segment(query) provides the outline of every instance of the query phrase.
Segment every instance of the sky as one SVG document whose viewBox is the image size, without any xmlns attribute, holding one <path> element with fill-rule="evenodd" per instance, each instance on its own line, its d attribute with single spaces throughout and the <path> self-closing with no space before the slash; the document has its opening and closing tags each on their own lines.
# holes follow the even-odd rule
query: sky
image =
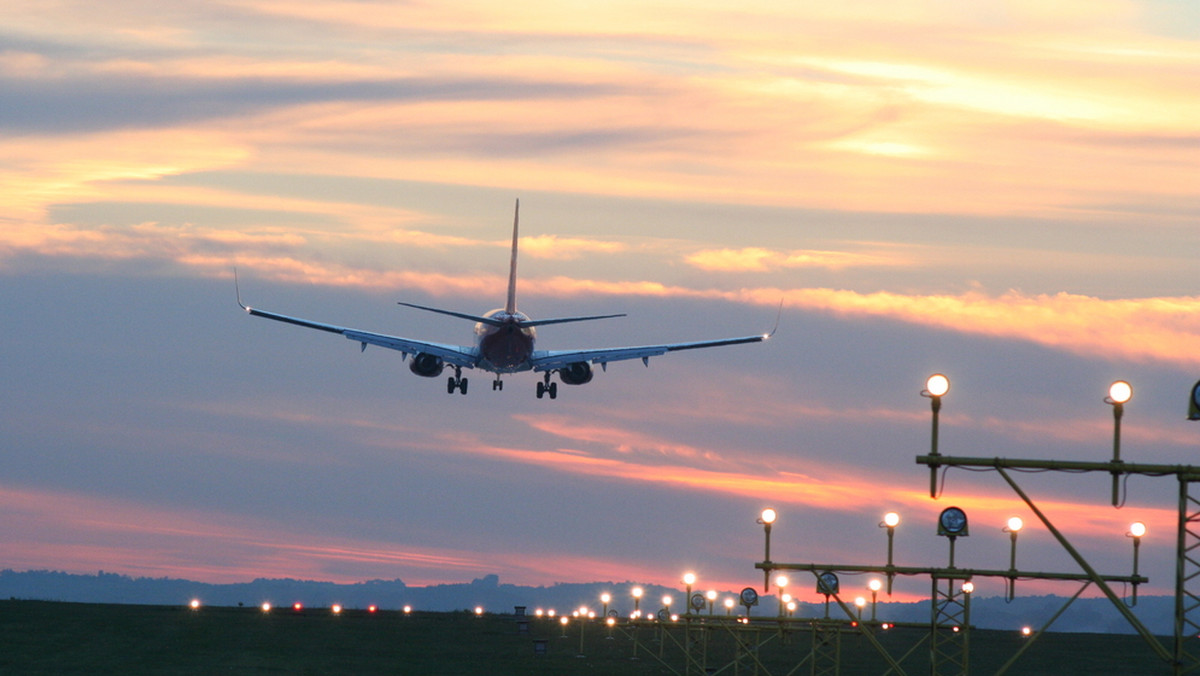
<svg viewBox="0 0 1200 676">
<path fill-rule="evenodd" d="M 1007 517 L 1024 517 L 1016 559 L 1021 570 L 1079 571 L 997 473 L 949 470 L 932 500 L 928 469 L 913 460 L 930 449 L 930 403 L 919 394 L 933 372 L 951 378 L 940 419 L 940 451 L 952 456 L 1108 461 L 1114 418 L 1103 397 L 1117 378 L 1134 385 L 1122 422 L 1121 459 L 1135 463 L 1192 464 L 1200 427 L 1185 420 L 1188 392 L 1200 375 L 1200 298 L 1193 283 L 1200 246 L 1200 11 L 1193 2 L 747 2 L 528 3 L 253 0 L 104 3 L 12 0 L 0 10 L 0 520 L 0 566 L 231 582 L 279 576 L 342 582 L 398 578 L 415 586 L 493 575 L 519 585 L 612 580 L 674 585 L 691 570 L 703 586 L 734 590 L 761 583 L 762 508 L 778 509 L 771 558 L 787 563 L 884 564 L 883 513 L 897 511 L 896 563 L 915 567 L 947 564 L 948 541 L 935 535 L 936 514 L 953 504 L 968 512 L 971 534 L 955 543 L 958 566 L 1008 568 Z M 590 383 L 538 401 L 533 374 L 508 376 L 500 393 L 477 371 L 467 397 L 411 374 L 398 353 L 247 315 L 236 306 L 234 268 L 244 301 L 265 310 L 414 338 L 469 345 L 470 323 L 395 305 L 399 300 L 477 314 L 504 304 L 513 203 L 523 206 L 518 308 L 533 317 L 627 312 L 626 318 L 539 328 L 539 348 L 564 349 L 722 338 L 778 329 L 770 341 L 612 364 Z M 1140 570 L 1152 580 L 1139 594 L 1172 593 L 1176 481 L 1133 476 L 1113 509 L 1107 474 L 1019 474 L 1019 484 L 1100 573 L 1131 573 L 1130 522 L 1146 522 Z M 1021 582 L 1017 592 L 1074 594 L 1074 584 Z M 897 600 L 927 596 L 927 579 L 900 579 Z M 982 594 L 1004 593 L 998 581 L 980 581 Z"/>
</svg>

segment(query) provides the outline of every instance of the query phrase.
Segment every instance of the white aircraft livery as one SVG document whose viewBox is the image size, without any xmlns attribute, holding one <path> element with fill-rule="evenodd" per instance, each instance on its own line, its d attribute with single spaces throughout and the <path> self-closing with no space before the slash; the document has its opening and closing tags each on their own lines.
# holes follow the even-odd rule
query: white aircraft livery
<svg viewBox="0 0 1200 676">
<path fill-rule="evenodd" d="M 648 367 L 649 358 L 674 351 L 759 342 L 767 339 L 775 332 L 734 338 L 654 345 L 572 350 L 535 350 L 536 326 L 619 317 L 625 314 L 567 317 L 535 320 L 516 310 L 516 295 L 519 207 L 517 199 L 514 216 L 509 280 L 505 307 L 478 316 L 402 302 L 403 306 L 475 321 L 475 343 L 472 347 L 429 342 L 332 325 L 256 309 L 243 304 L 238 288 L 238 304 L 251 315 L 341 335 L 360 344 L 363 351 L 369 344 L 396 350 L 405 358 L 412 356 L 408 366 L 414 374 L 425 377 L 439 377 L 448 365 L 455 373 L 447 379 L 447 393 L 467 393 L 468 379 L 461 374 L 463 369 L 479 369 L 496 374 L 492 384 L 492 390 L 503 390 L 502 375 L 531 370 L 544 375 L 535 388 L 538 399 L 547 395 L 553 400 L 557 395 L 557 383 L 550 381 L 554 372 L 565 385 L 580 385 L 590 382 L 594 376 L 593 363 L 605 368 L 609 362 L 640 358 Z"/>
</svg>

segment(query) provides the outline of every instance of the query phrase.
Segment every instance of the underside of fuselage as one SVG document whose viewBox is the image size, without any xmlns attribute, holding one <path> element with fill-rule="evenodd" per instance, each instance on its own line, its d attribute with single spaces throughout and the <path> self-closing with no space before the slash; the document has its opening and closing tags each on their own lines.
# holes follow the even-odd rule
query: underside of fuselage
<svg viewBox="0 0 1200 676">
<path fill-rule="evenodd" d="M 480 365 L 484 369 L 498 373 L 513 373 L 532 369 L 529 358 L 532 354 L 536 335 L 535 328 L 522 326 L 529 318 L 522 313 L 509 313 L 503 310 L 495 310 L 483 316 L 503 322 L 500 326 L 481 323 L 475 325 L 476 341 L 482 361 Z"/>
</svg>

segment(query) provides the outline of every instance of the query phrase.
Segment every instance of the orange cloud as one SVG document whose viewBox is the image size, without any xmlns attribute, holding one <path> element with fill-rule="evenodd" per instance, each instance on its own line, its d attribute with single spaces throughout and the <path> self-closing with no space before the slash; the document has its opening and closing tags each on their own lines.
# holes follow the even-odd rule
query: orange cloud
<svg viewBox="0 0 1200 676">
<path fill-rule="evenodd" d="M 1026 295 L 1013 290 L 995 298 L 975 291 L 960 295 L 913 296 L 886 292 L 866 294 L 826 289 L 804 289 L 784 292 L 757 290 L 751 294 L 764 304 L 783 296 L 788 306 L 823 310 L 844 316 L 878 316 L 958 332 L 1019 339 L 1087 356 L 1195 365 L 1200 363 L 1200 353 L 1192 349 L 1200 335 L 1200 297 L 1121 299 L 1104 299 L 1067 293 Z"/>
<path fill-rule="evenodd" d="M 805 250 L 779 251 L 758 247 L 748 247 L 739 249 L 702 250 L 685 257 L 685 262 L 700 269 L 710 271 L 746 271 L 763 272 L 777 269 L 819 267 L 838 270 L 848 267 L 868 266 L 873 267 L 911 265 L 909 261 L 891 255 L 834 251 Z"/>
</svg>

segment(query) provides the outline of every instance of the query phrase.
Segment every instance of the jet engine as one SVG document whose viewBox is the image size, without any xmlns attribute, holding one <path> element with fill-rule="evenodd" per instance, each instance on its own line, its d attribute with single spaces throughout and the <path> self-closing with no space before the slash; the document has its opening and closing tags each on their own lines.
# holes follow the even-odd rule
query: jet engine
<svg viewBox="0 0 1200 676">
<path fill-rule="evenodd" d="M 593 377 L 593 370 L 588 362 L 581 361 L 568 364 L 559 370 L 559 376 L 562 382 L 569 385 L 580 385 L 585 384 L 591 381 Z"/>
<path fill-rule="evenodd" d="M 412 373 L 424 377 L 435 377 L 441 374 L 445 365 L 441 358 L 424 352 L 415 355 L 410 362 L 409 367 Z"/>
</svg>

